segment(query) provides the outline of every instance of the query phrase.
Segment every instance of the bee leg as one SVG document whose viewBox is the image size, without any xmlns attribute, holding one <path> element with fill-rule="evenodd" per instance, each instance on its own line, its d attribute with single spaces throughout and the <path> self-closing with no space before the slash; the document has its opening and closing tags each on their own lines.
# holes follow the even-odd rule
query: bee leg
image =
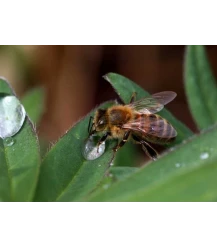
<svg viewBox="0 0 217 248">
<path fill-rule="evenodd" d="M 136 102 L 135 101 L 137 93 L 135 92 L 134 92 L 131 97 L 130 103 Z"/>
<path fill-rule="evenodd" d="M 94 117 L 90 116 L 88 127 L 88 133 L 90 134 L 91 131 L 94 123 L 91 121 L 94 119 L 92 118 Z M 91 123 L 92 122 L 92 125 Z"/>
<path fill-rule="evenodd" d="M 141 143 L 143 151 L 145 151 L 146 155 L 153 160 L 157 160 L 158 155 L 156 151 L 151 145 L 144 141 L 143 141 L 142 145 Z"/>
<path fill-rule="evenodd" d="M 147 156 L 153 160 L 156 160 L 158 156 L 157 152 L 150 144 L 134 135 L 132 136 L 135 141 L 142 145 L 142 148 L 144 152 L 145 152 Z"/>
<path fill-rule="evenodd" d="M 99 147 L 104 141 L 105 143 L 105 141 L 108 137 L 110 134 L 109 132 L 108 132 L 104 134 L 98 142 L 97 145 L 97 154 L 99 151 Z"/>
<path fill-rule="evenodd" d="M 126 131 L 123 137 L 123 138 L 119 144 L 113 148 L 113 155 L 111 160 L 109 164 L 109 166 L 111 166 L 114 159 L 115 155 L 119 148 L 121 148 L 127 141 L 129 137 L 130 133 L 130 131 L 127 131 L 127 133 Z"/>
</svg>

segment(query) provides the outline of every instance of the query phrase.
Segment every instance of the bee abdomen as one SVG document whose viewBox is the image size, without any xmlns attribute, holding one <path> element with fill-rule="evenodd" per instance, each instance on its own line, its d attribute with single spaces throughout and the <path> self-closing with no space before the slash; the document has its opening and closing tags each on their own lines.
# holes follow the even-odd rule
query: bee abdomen
<svg viewBox="0 0 217 248">
<path fill-rule="evenodd" d="M 152 124 L 156 119 L 156 115 L 152 114 L 149 115 L 145 114 L 141 114 L 137 116 L 136 115 L 136 119 L 140 122 L 140 129 L 145 130 L 145 132 L 150 133 L 151 133 L 152 129 Z"/>
<path fill-rule="evenodd" d="M 152 114 L 146 115 L 148 114 L 141 114 L 140 116 L 136 116 L 137 120 L 140 124 L 139 128 L 145 132 L 144 136 L 148 139 L 157 143 L 166 143 L 171 141 L 176 136 L 176 132 L 175 130 L 169 122 L 160 116 L 158 115 Z"/>
</svg>

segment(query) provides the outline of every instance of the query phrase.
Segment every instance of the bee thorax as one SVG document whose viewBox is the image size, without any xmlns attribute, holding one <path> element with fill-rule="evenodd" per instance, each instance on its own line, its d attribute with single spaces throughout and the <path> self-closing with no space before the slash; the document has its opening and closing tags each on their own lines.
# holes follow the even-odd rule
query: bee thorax
<svg viewBox="0 0 217 248">
<path fill-rule="evenodd" d="M 125 132 L 122 128 L 116 126 L 112 126 L 111 129 L 110 128 L 112 138 L 122 138 Z"/>
<path fill-rule="evenodd" d="M 132 117 L 131 111 L 129 111 L 129 109 L 127 107 L 123 106 L 119 106 L 115 108 L 113 108 L 111 109 L 109 115 L 109 121 L 111 125 L 114 125 L 120 127 L 124 124 L 128 122 Z"/>
</svg>

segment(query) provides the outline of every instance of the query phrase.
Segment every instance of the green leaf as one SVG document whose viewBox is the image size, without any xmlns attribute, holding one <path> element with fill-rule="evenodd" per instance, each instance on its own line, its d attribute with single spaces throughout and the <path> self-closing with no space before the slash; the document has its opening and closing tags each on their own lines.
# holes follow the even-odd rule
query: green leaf
<svg viewBox="0 0 217 248">
<path fill-rule="evenodd" d="M 36 194 L 35 201 L 78 201 L 90 192 L 97 186 L 104 176 L 112 156 L 112 151 L 110 147 L 110 142 L 106 142 L 106 150 L 104 154 L 96 160 L 88 161 L 83 158 L 82 152 L 85 141 L 89 135 L 87 131 L 90 115 L 89 114 L 71 129 L 52 147 L 43 160 Z M 112 105 L 107 103 L 99 107 L 107 107 Z"/>
<path fill-rule="evenodd" d="M 34 123 L 38 123 L 41 119 L 42 116 L 44 112 L 44 107 L 45 93 L 43 88 L 37 88 L 30 90 L 21 100 L 21 101 L 29 117 L 32 121 Z"/>
<path fill-rule="evenodd" d="M 216 161 L 205 164 L 201 167 L 182 175 L 177 176 L 169 180 L 163 185 L 155 187 L 145 194 L 145 201 L 166 201 L 187 202 L 185 201 L 191 202 L 195 201 L 196 202 L 200 201 L 206 202 L 213 201 L 217 201 L 217 186 L 216 182 L 217 172 L 217 165 Z"/>
<path fill-rule="evenodd" d="M 115 179 L 120 180 L 127 178 L 130 175 L 134 173 L 139 170 L 138 168 L 134 167 L 111 167 L 110 170 L 111 175 L 112 175 Z"/>
<path fill-rule="evenodd" d="M 13 90 L 7 81 L 4 77 L 0 77 L 0 93 L 2 94 L 15 95 L 14 91 Z"/>
<path fill-rule="evenodd" d="M 118 74 L 112 73 L 110 73 L 104 76 L 104 77 L 112 86 L 123 101 L 126 104 L 128 104 L 132 95 L 133 92 L 137 92 L 137 100 L 145 97 L 149 95 L 146 91 L 145 91 L 139 86 L 127 78 Z M 163 109 L 159 114 L 163 117 L 167 119 L 174 127 L 177 131 L 178 134 L 175 142 L 172 143 L 172 145 L 180 143 L 180 142 L 189 137 L 193 134 L 191 130 L 173 116 L 170 112 L 165 109 Z"/>
<path fill-rule="evenodd" d="M 31 201 L 33 197 L 37 181 L 38 173 L 39 171 L 40 159 L 38 141 L 37 136 L 30 120 L 26 117 L 25 121 L 21 129 L 17 134 L 13 136 L 11 141 L 14 145 L 8 145 L 7 140 L 0 139 L 0 201 Z M 0 78 L 0 93 L 4 93 L 14 95 L 12 90 L 7 82 L 4 78 Z"/>
<path fill-rule="evenodd" d="M 115 156 L 114 166 L 118 166 L 118 167 L 122 166 L 125 167 L 129 166 L 130 167 L 134 166 L 136 162 L 137 162 L 139 157 L 139 153 L 137 149 L 139 147 L 137 146 L 131 142 L 127 142 L 117 153 L 116 158 Z"/>
<path fill-rule="evenodd" d="M 97 187 L 90 195 L 92 197 L 102 191 L 107 190 L 110 186 L 116 182 L 124 179 L 128 177 L 132 174 L 139 170 L 135 167 L 125 167 L 121 166 L 123 167 L 111 167 L 109 171 L 109 173 L 107 173 L 107 176 L 103 178 Z M 86 197 L 82 199 L 82 201 L 86 201 L 88 199 L 89 195 L 86 196 Z"/>
<path fill-rule="evenodd" d="M 204 46 L 199 45 L 197 46 L 188 46 L 186 50 L 185 61 L 185 88 L 190 109 L 194 119 L 199 129 L 204 129 L 217 122 L 216 106 L 217 96 L 217 86 L 216 81 L 210 67 Z"/>
<path fill-rule="evenodd" d="M 177 146 L 175 150 L 166 154 L 156 161 L 151 163 L 125 179 L 115 183 L 105 191 L 102 190 L 93 195 L 87 200 L 92 201 L 213 201 L 217 199 L 217 186 L 216 182 L 217 172 L 217 153 L 216 149 L 217 143 L 217 126 L 209 131 L 205 132 L 186 141 L 181 145 Z"/>
</svg>

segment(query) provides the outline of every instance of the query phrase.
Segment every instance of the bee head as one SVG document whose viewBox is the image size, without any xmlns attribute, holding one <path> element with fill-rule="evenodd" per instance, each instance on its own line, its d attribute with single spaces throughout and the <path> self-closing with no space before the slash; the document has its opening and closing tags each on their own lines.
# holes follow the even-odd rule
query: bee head
<svg viewBox="0 0 217 248">
<path fill-rule="evenodd" d="M 100 109 L 98 109 L 95 115 L 94 122 L 95 131 L 99 132 L 100 131 L 104 131 L 106 129 L 107 125 L 107 123 L 106 110 Z"/>
</svg>

